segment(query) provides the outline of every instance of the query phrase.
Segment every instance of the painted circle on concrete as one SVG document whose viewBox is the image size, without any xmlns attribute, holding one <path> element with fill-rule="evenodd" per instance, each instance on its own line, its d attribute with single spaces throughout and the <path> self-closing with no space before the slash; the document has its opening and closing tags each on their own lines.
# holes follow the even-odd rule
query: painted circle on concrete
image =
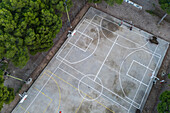
<svg viewBox="0 0 170 113">
<path fill-rule="evenodd" d="M 82 98 L 89 101 L 93 101 L 99 98 L 102 94 L 103 90 L 103 86 L 102 82 L 100 78 L 95 76 L 91 74 L 87 74 L 89 75 L 84 76 L 79 80 L 78 87 L 78 91 Z"/>
</svg>

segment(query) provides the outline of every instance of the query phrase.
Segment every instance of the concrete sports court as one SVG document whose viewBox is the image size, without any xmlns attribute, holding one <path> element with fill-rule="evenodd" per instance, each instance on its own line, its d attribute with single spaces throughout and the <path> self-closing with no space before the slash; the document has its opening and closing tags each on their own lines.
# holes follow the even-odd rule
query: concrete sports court
<svg viewBox="0 0 170 113">
<path fill-rule="evenodd" d="M 124 22 L 120 27 L 121 20 L 119 20 L 94 8 L 90 8 L 74 30 L 76 30 L 74 36 L 68 38 L 63 45 L 50 62 L 32 86 L 27 92 L 28 96 L 26 100 L 22 104 L 18 104 L 12 113 L 84 113 L 135 113 L 136 109 L 142 109 L 153 84 L 153 79 L 157 74 L 169 45 L 169 43 L 161 39 L 157 39 L 159 43 L 158 45 L 149 42 L 148 40 L 152 35 L 135 27 L 130 31 L 129 29 L 130 25 Z"/>
</svg>

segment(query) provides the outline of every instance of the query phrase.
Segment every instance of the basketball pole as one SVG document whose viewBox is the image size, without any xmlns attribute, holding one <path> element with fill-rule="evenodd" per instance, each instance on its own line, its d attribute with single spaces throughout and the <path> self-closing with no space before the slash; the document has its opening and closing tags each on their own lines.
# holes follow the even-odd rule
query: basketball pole
<svg viewBox="0 0 170 113">
<path fill-rule="evenodd" d="M 65 6 L 67 16 L 70 28 L 72 28 L 70 21 L 70 18 L 68 13 L 67 4 L 66 5 L 67 0 L 65 0 L 64 4 Z"/>
</svg>

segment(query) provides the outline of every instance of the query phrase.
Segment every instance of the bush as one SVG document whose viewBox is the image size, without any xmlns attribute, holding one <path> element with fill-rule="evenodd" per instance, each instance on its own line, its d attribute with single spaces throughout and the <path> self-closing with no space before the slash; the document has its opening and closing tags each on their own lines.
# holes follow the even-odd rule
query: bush
<svg viewBox="0 0 170 113">
<path fill-rule="evenodd" d="M 166 91 L 162 93 L 159 98 L 161 102 L 158 104 L 157 109 L 159 113 L 169 113 L 170 111 L 170 91 Z"/>
</svg>

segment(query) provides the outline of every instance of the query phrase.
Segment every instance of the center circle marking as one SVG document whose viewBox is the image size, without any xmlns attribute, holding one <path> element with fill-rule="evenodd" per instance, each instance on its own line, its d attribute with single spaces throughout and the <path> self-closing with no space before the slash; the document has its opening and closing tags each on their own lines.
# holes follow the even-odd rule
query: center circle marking
<svg viewBox="0 0 170 113">
<path fill-rule="evenodd" d="M 89 101 L 93 101 L 99 98 L 102 94 L 103 90 L 103 86 L 102 82 L 100 78 L 95 76 L 96 75 L 89 74 L 84 76 L 79 80 L 78 87 L 78 91 L 82 98 Z M 89 83 L 90 80 L 92 82 L 94 83 Z M 89 81 L 85 81 L 86 80 L 87 80 Z M 94 86 L 91 86 L 92 85 Z M 94 97 L 95 96 L 97 97 Z"/>
</svg>

